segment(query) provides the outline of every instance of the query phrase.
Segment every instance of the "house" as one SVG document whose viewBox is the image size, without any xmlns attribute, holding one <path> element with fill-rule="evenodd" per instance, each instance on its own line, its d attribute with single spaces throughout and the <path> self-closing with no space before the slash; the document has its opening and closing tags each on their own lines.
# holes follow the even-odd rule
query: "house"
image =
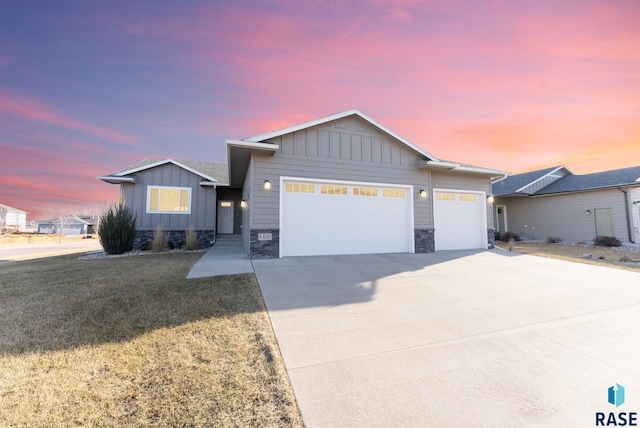
<svg viewBox="0 0 640 428">
<path fill-rule="evenodd" d="M 26 232 L 26 216 L 28 213 L 24 211 L 2 204 L 0 204 L 0 228 L 5 231 L 8 230 L 20 232 Z"/>
<path fill-rule="evenodd" d="M 147 161 L 114 174 L 97 178 L 109 183 L 120 184 L 125 202 L 138 214 L 139 241 L 147 240 L 157 225 L 178 234 L 190 225 L 212 242 L 216 234 L 231 233 L 241 235 L 244 248 L 251 258 L 274 258 L 288 256 L 407 252 L 429 252 L 453 249 L 485 249 L 493 246 L 493 209 L 488 197 L 491 193 L 491 180 L 505 176 L 504 172 L 438 159 L 356 109 L 244 139 L 227 141 L 227 165 L 165 160 Z"/>
<path fill-rule="evenodd" d="M 97 219 L 93 217 L 69 215 L 64 217 L 54 219 L 44 220 L 37 222 L 37 233 L 46 234 L 79 235 L 80 234 L 91 234 L 95 233 Z M 59 232 L 60 228 L 62 229 L 61 233 Z"/>
<path fill-rule="evenodd" d="M 227 164 L 151 158 L 112 174 L 98 177 L 102 181 L 113 184 L 119 184 L 121 189 L 121 197 L 132 210 L 136 216 L 137 235 L 133 247 L 137 249 L 145 243 L 152 241 L 154 232 L 158 225 L 162 227 L 167 239 L 175 245 L 186 239 L 186 232 L 190 227 L 195 231 L 201 245 L 210 245 L 214 242 L 216 232 L 240 234 L 241 218 L 240 206 L 241 190 L 228 187 Z M 217 200 L 225 201 L 221 209 L 216 208 Z"/>
<path fill-rule="evenodd" d="M 500 233 L 507 231 L 514 232 L 531 239 L 544 240 L 550 237 L 558 237 L 565 241 L 591 241 L 597 236 L 613 236 L 624 242 L 640 243 L 640 166 L 581 175 L 574 174 L 566 166 L 557 166 L 540 170 L 514 175 L 495 181 L 493 187 L 496 223 L 495 228 Z"/>
</svg>

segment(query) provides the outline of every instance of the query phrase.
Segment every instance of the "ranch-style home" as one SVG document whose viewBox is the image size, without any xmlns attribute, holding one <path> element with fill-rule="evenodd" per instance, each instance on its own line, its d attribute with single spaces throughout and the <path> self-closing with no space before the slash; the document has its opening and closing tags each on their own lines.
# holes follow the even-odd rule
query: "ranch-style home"
<svg viewBox="0 0 640 428">
<path fill-rule="evenodd" d="M 202 243 L 211 244 L 218 234 L 239 234 L 247 254 L 253 258 L 274 258 L 290 256 L 404 252 L 419 253 L 456 249 L 484 249 L 494 247 L 493 206 L 491 202 L 491 180 L 505 177 L 505 172 L 438 159 L 356 109 L 240 140 L 227 140 L 228 164 L 151 159 L 98 179 L 121 186 L 122 199 L 137 213 L 138 245 L 152 237 L 154 229 L 159 225 L 175 240 L 183 239 L 186 228 L 193 227 Z"/>
<path fill-rule="evenodd" d="M 558 166 L 511 176 L 496 181 L 493 186 L 496 226 L 497 233 L 513 232 L 530 239 L 543 240 L 550 238 L 560 238 L 564 241 L 581 241 L 590 242 L 597 236 L 613 236 L 624 242 L 640 243 L 640 166 L 581 175 L 573 174 L 566 166 Z"/>
</svg>

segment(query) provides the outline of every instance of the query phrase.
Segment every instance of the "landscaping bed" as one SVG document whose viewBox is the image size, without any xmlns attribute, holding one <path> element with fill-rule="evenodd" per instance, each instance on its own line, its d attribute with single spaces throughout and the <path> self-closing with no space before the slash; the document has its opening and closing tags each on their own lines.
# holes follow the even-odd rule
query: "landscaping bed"
<svg viewBox="0 0 640 428">
<path fill-rule="evenodd" d="M 631 270 L 640 272 L 640 249 L 629 247 L 598 247 L 591 245 L 583 244 L 543 243 L 531 243 L 522 241 L 513 243 L 512 251 L 520 253 L 546 257 L 550 257 L 579 262 Z M 509 248 L 509 243 L 501 242 L 496 242 L 496 246 L 506 250 Z"/>
<path fill-rule="evenodd" d="M 302 426 L 293 394 L 255 277 L 251 274 L 185 280 L 190 267 L 201 257 L 201 253 L 177 253 L 130 257 L 81 260 L 75 255 L 0 264 L 0 426 Z"/>
</svg>

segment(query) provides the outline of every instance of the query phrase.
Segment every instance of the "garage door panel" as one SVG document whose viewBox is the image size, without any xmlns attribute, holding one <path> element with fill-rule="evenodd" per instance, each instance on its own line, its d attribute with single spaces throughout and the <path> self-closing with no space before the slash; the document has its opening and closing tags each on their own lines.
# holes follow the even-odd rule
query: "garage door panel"
<svg viewBox="0 0 640 428">
<path fill-rule="evenodd" d="M 486 202 L 483 193 L 443 190 L 435 190 L 434 213 L 435 241 L 436 250 L 477 249 L 487 248 L 486 239 Z"/>
<path fill-rule="evenodd" d="M 336 187 L 347 186 L 348 194 L 327 194 L 319 192 L 322 186 L 327 184 L 318 181 L 314 193 L 283 192 L 281 196 L 282 200 L 280 244 L 282 256 L 302 255 L 349 254 L 396 252 L 413 252 L 412 205 L 410 188 L 401 188 L 403 192 L 388 192 L 384 194 L 404 195 L 404 197 L 383 197 L 384 186 L 356 185 L 348 183 L 332 183 Z M 366 196 L 354 195 L 354 187 L 358 187 L 358 192 L 376 193 L 372 190 L 363 190 L 361 188 L 376 189 L 377 196 Z"/>
</svg>

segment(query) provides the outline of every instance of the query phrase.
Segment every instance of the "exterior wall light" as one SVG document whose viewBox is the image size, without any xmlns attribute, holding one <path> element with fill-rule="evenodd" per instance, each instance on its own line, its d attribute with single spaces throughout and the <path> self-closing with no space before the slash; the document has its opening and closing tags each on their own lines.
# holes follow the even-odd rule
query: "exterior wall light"
<svg viewBox="0 0 640 428">
<path fill-rule="evenodd" d="M 420 197 L 422 198 L 426 198 L 427 194 L 427 193 L 425 189 L 420 189 L 419 194 Z"/>
<path fill-rule="evenodd" d="M 271 182 L 269 180 L 265 180 L 264 183 L 264 189 L 266 190 L 270 190 L 271 188 Z"/>
<path fill-rule="evenodd" d="M 493 203 L 494 202 L 494 198 L 493 195 L 489 195 L 491 196 L 488 196 L 487 200 L 489 203 Z"/>
<path fill-rule="evenodd" d="M 583 213 L 588 216 L 591 215 L 591 210 L 588 209 Z"/>
<path fill-rule="evenodd" d="M 246 208 L 248 204 L 247 205 L 247 201 L 246 199 L 242 199 L 241 202 L 241 208 Z"/>
</svg>

